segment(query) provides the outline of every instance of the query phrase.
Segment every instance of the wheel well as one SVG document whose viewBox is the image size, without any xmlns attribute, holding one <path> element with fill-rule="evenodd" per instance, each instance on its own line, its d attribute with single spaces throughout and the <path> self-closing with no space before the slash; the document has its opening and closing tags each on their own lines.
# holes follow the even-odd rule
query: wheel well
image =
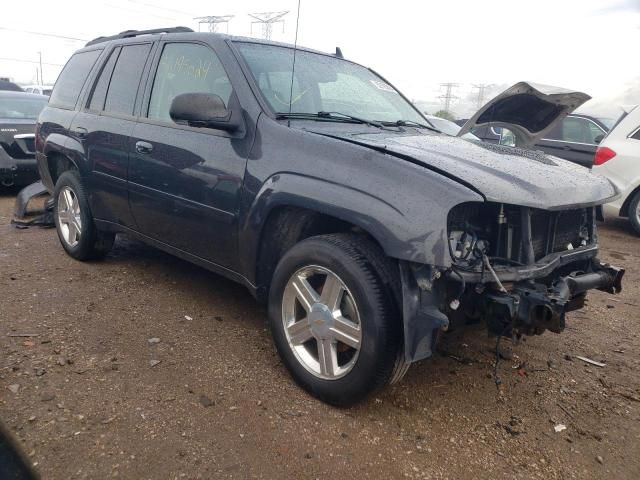
<svg viewBox="0 0 640 480">
<path fill-rule="evenodd" d="M 620 216 L 624 217 L 628 217 L 629 215 L 629 208 L 631 203 L 635 196 L 639 191 L 640 193 L 640 185 L 637 187 L 628 195 L 623 204 L 620 211 Z"/>
<path fill-rule="evenodd" d="M 379 243 L 370 235 L 359 227 L 343 220 L 311 210 L 293 207 L 278 207 L 269 214 L 262 231 L 256 269 L 256 278 L 259 289 L 264 295 L 265 299 L 272 276 L 279 261 L 286 252 L 297 243 L 306 238 L 318 235 L 334 233 L 350 232 L 359 233 L 367 237 L 379 247 Z M 262 293 L 259 297 L 263 297 Z"/>
<path fill-rule="evenodd" d="M 52 181 L 55 187 L 56 183 L 61 174 L 69 170 L 77 170 L 77 166 L 67 157 L 59 153 L 55 153 L 48 156 L 48 166 Z"/>
</svg>

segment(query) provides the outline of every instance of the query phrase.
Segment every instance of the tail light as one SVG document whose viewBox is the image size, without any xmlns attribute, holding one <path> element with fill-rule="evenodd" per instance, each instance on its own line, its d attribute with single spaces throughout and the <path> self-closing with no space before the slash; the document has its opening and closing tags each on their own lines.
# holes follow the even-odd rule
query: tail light
<svg viewBox="0 0 640 480">
<path fill-rule="evenodd" d="M 616 156 L 616 152 L 611 149 L 607 147 L 598 147 L 596 151 L 593 164 L 596 165 L 601 165 L 608 161 Z"/>
</svg>

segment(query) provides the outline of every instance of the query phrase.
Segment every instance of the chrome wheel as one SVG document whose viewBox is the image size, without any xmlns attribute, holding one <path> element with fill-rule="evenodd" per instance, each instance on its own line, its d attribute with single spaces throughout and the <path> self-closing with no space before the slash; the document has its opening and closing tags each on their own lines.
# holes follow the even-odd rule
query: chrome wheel
<svg viewBox="0 0 640 480">
<path fill-rule="evenodd" d="M 355 300 L 343 281 L 332 271 L 320 266 L 308 266 L 297 271 L 289 280 L 284 290 L 282 306 L 282 319 L 287 342 L 300 364 L 315 376 L 327 380 L 334 380 L 342 377 L 351 371 L 357 360 L 362 341 L 361 322 Z"/>
<path fill-rule="evenodd" d="M 70 187 L 66 186 L 59 193 L 57 201 L 57 207 L 58 227 L 65 242 L 71 247 L 76 246 L 80 240 L 82 232 L 82 224 L 80 212 L 80 208 L 78 198 L 74 191 Z"/>
</svg>

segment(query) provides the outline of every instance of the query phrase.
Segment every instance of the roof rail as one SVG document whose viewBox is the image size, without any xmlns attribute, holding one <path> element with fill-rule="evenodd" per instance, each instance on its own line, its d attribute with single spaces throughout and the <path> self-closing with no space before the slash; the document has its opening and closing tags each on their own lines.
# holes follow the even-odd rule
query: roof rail
<svg viewBox="0 0 640 480">
<path fill-rule="evenodd" d="M 147 30 L 128 30 L 112 36 L 104 36 L 98 37 L 86 43 L 85 47 L 108 41 L 139 36 L 140 35 L 146 35 L 162 33 L 194 32 L 191 28 L 179 26 L 175 27 L 162 28 Z"/>
</svg>

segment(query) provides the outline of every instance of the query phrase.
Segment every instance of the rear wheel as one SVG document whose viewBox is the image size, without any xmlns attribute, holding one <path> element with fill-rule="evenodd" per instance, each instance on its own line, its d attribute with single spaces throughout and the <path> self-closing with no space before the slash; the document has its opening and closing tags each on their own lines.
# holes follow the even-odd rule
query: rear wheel
<svg viewBox="0 0 640 480">
<path fill-rule="evenodd" d="M 78 171 L 72 170 L 61 174 L 56 183 L 54 194 L 54 220 L 60 242 L 67 253 L 72 257 L 78 260 L 87 260 L 100 258 L 105 256 L 113 246 L 115 234 L 99 231 L 94 224 L 86 195 Z"/>
<path fill-rule="evenodd" d="M 636 233 L 640 235 L 640 190 L 634 196 L 629 206 L 629 219 Z"/>
<path fill-rule="evenodd" d="M 356 235 L 336 234 L 309 238 L 292 247 L 279 262 L 272 280 L 269 299 L 269 313 L 272 331 L 277 349 L 283 361 L 298 384 L 323 401 L 342 406 L 353 404 L 406 371 L 404 363 L 399 361 L 402 342 L 399 316 L 392 293 L 383 278 L 384 273 L 377 269 L 372 258 L 380 253 L 372 243 Z"/>
</svg>

